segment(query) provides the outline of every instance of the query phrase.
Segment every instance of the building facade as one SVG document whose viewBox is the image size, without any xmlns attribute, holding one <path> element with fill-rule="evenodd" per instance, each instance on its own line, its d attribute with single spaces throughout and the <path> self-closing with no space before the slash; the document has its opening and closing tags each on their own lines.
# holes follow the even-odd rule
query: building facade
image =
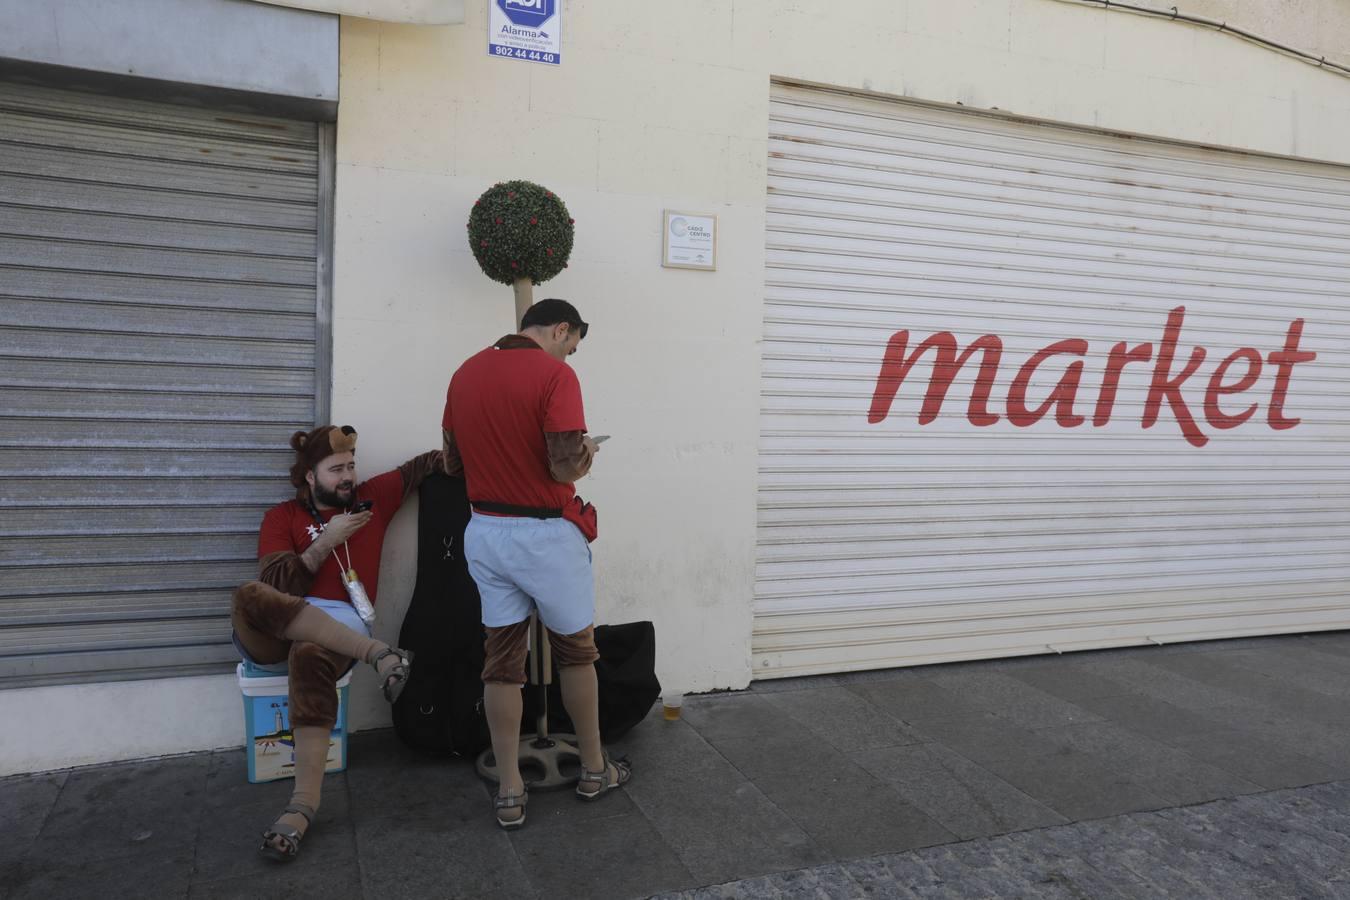
<svg viewBox="0 0 1350 900">
<path fill-rule="evenodd" d="M 490 2 L 354 4 L 142 0 L 115 5 L 0 0 L 0 385 L 0 503 L 9 521 L 0 538 L 0 715 L 44 727 L 0 734 L 0 774 L 242 743 L 228 622 L 229 587 L 248 578 L 261 511 L 286 496 L 287 434 L 318 419 L 356 425 L 367 475 L 436 444 L 446 381 L 458 362 L 512 328 L 511 291 L 480 274 L 463 234 L 472 201 L 494 182 L 525 177 L 560 194 L 577 222 L 570 268 L 535 292 L 573 300 L 593 326 L 576 358 L 592 430 L 614 435 L 581 491 L 602 510 L 595 555 L 600 621 L 654 620 L 663 683 L 687 691 L 743 687 L 755 679 L 985 657 L 1350 626 L 1348 487 L 1350 279 L 1350 77 L 1331 63 L 1350 63 L 1350 10 L 1335 2 L 1205 0 L 1178 14 L 1231 25 L 1287 50 L 1201 23 L 1065 0 L 628 4 L 532 0 L 562 34 L 558 65 L 488 54 Z M 394 639 L 415 578 L 415 514 L 403 511 L 389 538 L 382 575 L 380 635 Z M 715 269 L 663 266 L 667 213 L 716 221 Z M 385 725 L 389 714 L 363 671 L 353 684 L 356 727 Z"/>
</svg>

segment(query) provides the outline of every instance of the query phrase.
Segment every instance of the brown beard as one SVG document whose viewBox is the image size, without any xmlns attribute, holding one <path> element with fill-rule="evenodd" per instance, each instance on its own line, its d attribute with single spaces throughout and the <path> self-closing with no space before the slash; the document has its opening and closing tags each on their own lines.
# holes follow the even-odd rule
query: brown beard
<svg viewBox="0 0 1350 900">
<path fill-rule="evenodd" d="M 316 503 L 333 508 L 344 508 L 350 504 L 355 497 L 355 486 L 346 491 L 346 499 L 337 491 L 330 492 L 316 482 L 312 487 L 312 493 Z"/>
</svg>

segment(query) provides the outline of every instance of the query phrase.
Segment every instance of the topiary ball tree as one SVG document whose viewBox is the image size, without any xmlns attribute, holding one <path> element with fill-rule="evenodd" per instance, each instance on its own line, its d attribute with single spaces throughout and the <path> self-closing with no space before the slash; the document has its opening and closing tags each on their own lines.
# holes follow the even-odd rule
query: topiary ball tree
<svg viewBox="0 0 1350 900">
<path fill-rule="evenodd" d="M 573 244 L 574 222 L 562 200 L 554 193 L 535 183 L 517 180 L 495 184 L 475 201 L 467 226 L 471 249 L 483 272 L 490 278 L 514 287 L 517 325 L 532 302 L 532 286 L 548 280 L 566 268 Z"/>
</svg>

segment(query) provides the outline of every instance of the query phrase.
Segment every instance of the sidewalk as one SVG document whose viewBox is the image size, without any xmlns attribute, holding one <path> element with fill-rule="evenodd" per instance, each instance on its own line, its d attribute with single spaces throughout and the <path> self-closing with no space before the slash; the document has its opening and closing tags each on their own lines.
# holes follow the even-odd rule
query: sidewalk
<svg viewBox="0 0 1350 900">
<path fill-rule="evenodd" d="M 428 759 L 403 748 L 389 731 L 353 736 L 349 771 L 327 779 L 320 821 L 290 866 L 270 864 L 254 853 L 258 833 L 285 802 L 290 784 L 248 785 L 241 750 L 0 780 L 0 898 L 151 897 L 500 898 L 753 897 L 1350 897 L 1350 632 L 1037 657 L 763 683 L 746 692 L 686 698 L 684 720 L 666 724 L 658 711 L 615 749 L 632 757 L 636 775 L 627 790 L 593 806 L 564 793 L 532 795 L 527 828 L 508 836 L 491 823 L 487 790 L 466 762 Z"/>
</svg>

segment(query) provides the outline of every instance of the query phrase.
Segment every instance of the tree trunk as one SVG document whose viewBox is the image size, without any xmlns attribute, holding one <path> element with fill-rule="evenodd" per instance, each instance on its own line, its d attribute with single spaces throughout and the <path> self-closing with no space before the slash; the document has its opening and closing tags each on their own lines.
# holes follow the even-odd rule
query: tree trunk
<svg viewBox="0 0 1350 900">
<path fill-rule="evenodd" d="M 533 303 L 532 292 L 532 282 L 530 278 L 516 279 L 513 285 L 515 308 L 515 323 L 513 330 L 518 329 L 525 313 Z"/>
</svg>

